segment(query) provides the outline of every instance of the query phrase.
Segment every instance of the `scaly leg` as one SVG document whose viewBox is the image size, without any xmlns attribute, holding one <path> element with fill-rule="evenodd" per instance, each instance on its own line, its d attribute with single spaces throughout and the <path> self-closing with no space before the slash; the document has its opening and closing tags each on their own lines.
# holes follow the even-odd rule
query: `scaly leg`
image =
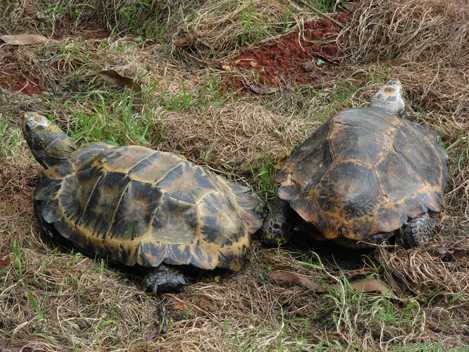
<svg viewBox="0 0 469 352">
<path fill-rule="evenodd" d="M 433 237 L 435 228 L 437 221 L 433 218 L 427 213 L 426 213 L 418 217 L 410 220 L 409 222 L 402 227 L 400 231 L 400 235 L 398 239 L 404 246 L 409 247 L 416 247 L 421 245 L 429 241 Z"/>
</svg>

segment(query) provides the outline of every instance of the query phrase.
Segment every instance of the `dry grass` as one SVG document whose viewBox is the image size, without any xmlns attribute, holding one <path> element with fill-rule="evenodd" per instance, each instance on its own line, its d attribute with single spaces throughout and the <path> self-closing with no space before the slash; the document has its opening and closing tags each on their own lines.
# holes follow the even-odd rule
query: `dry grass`
<svg viewBox="0 0 469 352">
<path fill-rule="evenodd" d="M 196 119 L 192 119 L 189 113 L 162 112 L 158 114 L 158 128 L 162 128 L 166 137 L 164 143 L 160 147 L 169 150 L 175 150 L 194 160 L 211 165 L 216 168 L 233 172 L 234 171 L 240 175 L 248 173 L 252 167 L 258 165 L 265 159 L 269 159 L 275 164 L 287 156 L 292 147 L 303 139 L 314 123 L 276 114 L 268 110 L 261 105 L 243 100 L 226 104 L 222 107 L 209 107 L 207 111 Z"/>
<path fill-rule="evenodd" d="M 207 1 L 195 11 L 184 18 L 178 26 L 178 29 L 173 38 L 173 45 L 177 48 L 187 48 L 198 56 L 202 54 L 205 58 L 214 56 L 218 58 L 249 44 L 266 38 L 280 32 L 295 23 L 282 23 L 282 17 L 287 16 L 286 21 L 292 21 L 292 8 L 277 0 L 266 2 L 255 0 L 236 1 L 232 0 L 225 0 L 221 1 Z"/>
<path fill-rule="evenodd" d="M 407 289 L 418 295 L 421 294 L 426 294 L 434 296 L 441 294 L 456 294 L 462 300 L 466 300 L 469 293 L 469 239 L 463 237 L 463 239 L 452 241 L 439 241 L 432 243 L 427 246 L 410 251 L 401 249 L 392 252 L 381 249 L 379 252 L 379 259 L 384 265 L 387 273 L 391 274 L 403 283 Z"/>
<path fill-rule="evenodd" d="M 415 0 L 384 1 L 376 0 L 369 0 L 360 2 L 346 33 L 348 37 L 350 59 L 354 62 L 367 63 L 385 60 L 393 60 L 397 59 L 401 62 L 429 61 L 445 65 L 468 64 L 469 55 L 469 8 L 465 0 L 456 0 L 452 1 L 436 0 L 423 1 Z"/>
</svg>

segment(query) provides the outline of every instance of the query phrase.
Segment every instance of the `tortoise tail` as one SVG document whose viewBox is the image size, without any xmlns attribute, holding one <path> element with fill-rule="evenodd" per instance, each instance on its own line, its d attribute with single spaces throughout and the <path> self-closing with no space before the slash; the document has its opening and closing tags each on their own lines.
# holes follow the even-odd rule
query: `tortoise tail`
<svg viewBox="0 0 469 352">
<path fill-rule="evenodd" d="M 55 123 L 50 121 L 44 116 L 38 113 L 32 112 L 27 112 L 24 117 L 22 129 L 25 138 L 34 156 L 39 163 L 46 168 L 65 166 L 70 164 L 69 155 L 77 149 L 74 143 Z"/>
</svg>

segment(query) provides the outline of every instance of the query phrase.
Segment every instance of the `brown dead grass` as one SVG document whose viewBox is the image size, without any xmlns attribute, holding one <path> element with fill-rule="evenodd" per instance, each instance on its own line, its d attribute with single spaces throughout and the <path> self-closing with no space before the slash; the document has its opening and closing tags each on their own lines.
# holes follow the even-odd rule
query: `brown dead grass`
<svg viewBox="0 0 469 352">
<path fill-rule="evenodd" d="M 216 1 L 208 0 L 181 22 L 173 38 L 173 45 L 177 48 L 184 48 L 198 55 L 204 54 L 205 58 L 212 56 L 219 57 L 224 56 L 247 44 L 264 39 L 281 29 L 280 17 L 288 7 L 285 3 L 277 0 L 272 1 L 246 0 L 240 1 L 228 0 Z"/>
<path fill-rule="evenodd" d="M 439 63 L 443 65 L 450 65 L 467 64 L 469 57 L 469 7 L 466 0 L 447 1 L 443 0 L 430 0 L 426 1 L 414 0 L 401 0 L 397 1 L 389 0 L 368 0 L 359 2 L 346 33 L 348 37 L 350 59 L 354 62 L 367 63 L 385 60 L 393 60 L 397 59 L 401 62 L 410 62 L 423 61 Z"/>
<path fill-rule="evenodd" d="M 276 163 L 287 156 L 292 147 L 303 139 L 314 123 L 289 117 L 278 115 L 255 103 L 243 100 L 226 104 L 222 107 L 209 107 L 205 113 L 199 115 L 196 119 L 192 118 L 190 113 L 162 112 L 157 114 L 159 123 L 156 128 L 162 129 L 167 137 L 164 143 L 159 147 L 180 152 L 187 157 L 223 170 L 234 171 L 239 175 L 249 172 L 251 167 L 259 165 L 259 161 L 267 158 Z"/>
<path fill-rule="evenodd" d="M 459 298 L 467 303 L 469 292 L 469 238 L 461 238 L 463 239 L 451 241 L 437 241 L 426 246 L 412 250 L 399 249 L 391 252 L 381 249 L 378 254 L 380 261 L 384 264 L 386 273 L 391 275 L 399 280 L 409 290 L 417 295 L 425 294 L 435 296 L 441 294 L 446 295 L 457 294 Z"/>
</svg>

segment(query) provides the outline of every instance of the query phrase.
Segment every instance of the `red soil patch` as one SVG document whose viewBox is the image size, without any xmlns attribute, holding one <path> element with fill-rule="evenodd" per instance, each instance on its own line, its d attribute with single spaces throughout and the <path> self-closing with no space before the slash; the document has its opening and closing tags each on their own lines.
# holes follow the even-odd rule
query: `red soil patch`
<svg viewBox="0 0 469 352">
<path fill-rule="evenodd" d="M 222 68 L 231 72 L 244 72 L 248 71 L 255 72 L 258 77 L 258 83 L 265 86 L 274 87 L 282 86 L 288 83 L 305 84 L 313 83 L 323 76 L 328 66 L 339 63 L 341 59 L 341 53 L 337 41 L 337 37 L 341 29 L 339 25 L 326 18 L 322 18 L 304 24 L 304 28 L 301 32 L 297 30 L 275 39 L 269 41 L 260 47 L 249 49 L 243 52 L 236 58 L 222 64 Z M 350 12 L 342 12 L 333 16 L 336 21 L 344 24 L 350 17 Z M 227 83 L 238 88 L 243 85 L 239 77 L 232 77 Z"/>
<path fill-rule="evenodd" d="M 22 70 L 18 67 L 16 63 L 8 63 L 0 67 L 0 87 L 8 90 L 14 92 L 20 92 L 27 95 L 32 95 L 40 93 L 43 89 L 39 83 L 39 79 L 32 74 Z"/>
</svg>

